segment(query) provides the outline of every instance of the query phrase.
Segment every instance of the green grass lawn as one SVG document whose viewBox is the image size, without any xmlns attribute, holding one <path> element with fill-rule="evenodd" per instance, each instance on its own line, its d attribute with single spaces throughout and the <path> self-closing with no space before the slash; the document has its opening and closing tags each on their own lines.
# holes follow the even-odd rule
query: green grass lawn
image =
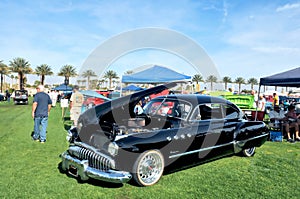
<svg viewBox="0 0 300 199">
<path fill-rule="evenodd" d="M 66 139 L 66 130 L 70 125 L 70 121 L 63 121 L 61 115 L 61 109 L 59 105 L 51 110 L 48 127 L 47 140 L 45 144 L 32 141 L 30 135 L 33 129 L 33 120 L 31 116 L 31 105 L 16 105 L 12 103 L 0 102 L 0 149 L 1 153 L 0 176 L 0 198 L 71 198 L 118 198 L 122 199 L 133 198 L 207 198 L 300 198 L 300 143 L 291 144 L 286 142 L 279 143 L 269 142 L 258 148 L 254 157 L 246 158 L 235 156 L 224 158 L 188 169 L 166 175 L 154 186 L 141 188 L 130 184 L 116 184 L 94 181 L 79 183 L 76 179 L 61 173 L 58 167 L 60 161 L 59 154 L 66 150 L 68 146 Z"/>
</svg>

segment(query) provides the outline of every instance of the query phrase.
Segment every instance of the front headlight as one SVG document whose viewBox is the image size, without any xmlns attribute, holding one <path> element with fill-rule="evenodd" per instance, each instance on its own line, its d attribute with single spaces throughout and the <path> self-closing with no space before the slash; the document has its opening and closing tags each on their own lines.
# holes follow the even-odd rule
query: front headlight
<svg viewBox="0 0 300 199">
<path fill-rule="evenodd" d="M 78 137 L 77 129 L 74 127 L 70 129 L 69 128 L 68 133 L 66 137 L 66 140 L 71 143 L 72 141 L 73 143 L 74 139 Z"/>
<path fill-rule="evenodd" d="M 118 145 L 114 142 L 111 142 L 108 146 L 108 151 L 112 156 L 116 156 L 118 153 L 118 149 L 119 149 Z"/>
</svg>

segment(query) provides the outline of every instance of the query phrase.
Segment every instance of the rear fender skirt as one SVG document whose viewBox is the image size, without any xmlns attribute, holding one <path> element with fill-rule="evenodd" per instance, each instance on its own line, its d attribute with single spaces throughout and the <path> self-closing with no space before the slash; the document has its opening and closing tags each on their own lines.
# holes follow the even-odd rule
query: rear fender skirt
<svg viewBox="0 0 300 199">
<path fill-rule="evenodd" d="M 238 126 L 237 129 L 234 134 L 234 151 L 237 153 L 246 148 L 254 147 L 258 147 L 265 142 L 268 136 L 269 132 L 264 122 L 256 121 L 245 121 Z"/>
<path fill-rule="evenodd" d="M 250 138 L 246 140 L 234 141 L 234 152 L 237 153 L 241 152 L 243 149 L 250 148 L 250 146 L 254 147 L 255 146 L 259 147 L 261 144 L 265 142 L 268 136 L 266 135 L 268 134 L 261 134 L 263 135 L 256 136 L 252 138 Z M 254 143 L 250 145 L 249 144 L 249 143 Z"/>
</svg>

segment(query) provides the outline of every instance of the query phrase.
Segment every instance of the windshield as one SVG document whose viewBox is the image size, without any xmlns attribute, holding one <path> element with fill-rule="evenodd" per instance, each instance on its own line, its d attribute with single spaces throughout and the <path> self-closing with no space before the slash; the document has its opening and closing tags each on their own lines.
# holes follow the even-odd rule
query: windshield
<svg viewBox="0 0 300 199">
<path fill-rule="evenodd" d="M 163 100 L 159 101 L 151 101 L 147 104 L 145 105 L 144 110 L 145 113 L 151 115 L 165 115 L 169 112 L 168 111 L 171 107 L 172 106 L 167 104 L 169 103 L 163 103 Z"/>
<path fill-rule="evenodd" d="M 158 99 L 151 101 L 144 106 L 144 113 L 150 115 L 161 115 L 165 116 L 167 115 L 172 117 L 176 117 L 184 119 L 186 119 L 187 116 L 190 111 L 191 107 L 192 106 L 188 103 L 178 100 L 173 100 L 167 99 L 169 100 L 163 99 Z"/>
</svg>

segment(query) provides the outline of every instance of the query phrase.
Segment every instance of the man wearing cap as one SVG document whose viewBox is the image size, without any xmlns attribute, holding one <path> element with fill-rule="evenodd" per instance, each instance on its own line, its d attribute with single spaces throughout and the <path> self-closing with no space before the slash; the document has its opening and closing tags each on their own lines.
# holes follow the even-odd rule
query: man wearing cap
<svg viewBox="0 0 300 199">
<path fill-rule="evenodd" d="M 274 110 L 270 111 L 269 114 L 270 121 L 275 124 L 279 124 L 279 122 L 287 121 L 287 119 L 285 115 L 285 112 L 283 110 L 282 111 L 278 105 L 275 105 L 274 108 Z"/>
<path fill-rule="evenodd" d="M 34 120 L 34 132 L 32 136 L 32 139 L 36 141 L 41 141 L 39 142 L 44 143 L 46 140 L 46 131 L 48 123 L 48 118 L 52 103 L 52 102 L 49 95 L 48 94 L 44 92 L 44 87 L 43 85 L 39 85 L 36 89 L 37 89 L 37 93 L 35 95 L 33 100 L 32 111 L 32 116 Z"/>
<path fill-rule="evenodd" d="M 73 89 L 73 92 L 70 99 L 70 104 L 71 120 L 73 120 L 74 126 L 77 127 L 77 122 L 79 117 L 81 113 L 81 111 L 82 105 L 84 101 L 84 96 L 79 92 L 79 88 L 76 84 Z"/>
</svg>

